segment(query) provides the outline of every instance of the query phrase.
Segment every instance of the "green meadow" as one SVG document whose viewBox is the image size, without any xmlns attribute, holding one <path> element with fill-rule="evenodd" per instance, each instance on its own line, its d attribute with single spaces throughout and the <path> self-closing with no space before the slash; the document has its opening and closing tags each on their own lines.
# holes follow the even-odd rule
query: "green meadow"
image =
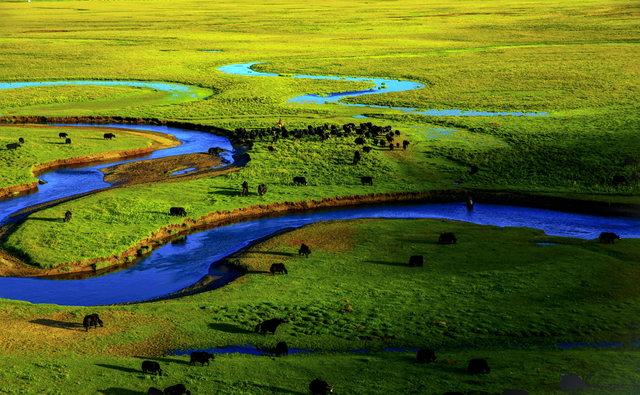
<svg viewBox="0 0 640 395">
<path fill-rule="evenodd" d="M 355 135 L 342 139 L 254 140 L 247 166 L 221 176 L 171 183 L 121 187 L 35 212 L 1 239 L 2 250 L 37 268 L 49 269 L 77 261 L 120 254 L 162 227 L 184 221 L 166 214 L 171 206 L 184 206 L 190 218 L 254 205 L 376 193 L 417 192 L 462 188 L 571 198 L 593 202 L 640 204 L 640 186 L 631 180 L 638 167 L 622 165 L 629 156 L 640 161 L 640 7 L 633 1 L 540 0 L 535 2 L 337 1 L 50 1 L 0 1 L 0 83 L 77 80 L 161 82 L 193 86 L 202 100 L 147 88 L 94 86 L 47 86 L 0 90 L 0 116 L 114 116 L 183 121 L 230 130 L 272 127 L 281 118 L 289 130 L 314 125 L 369 122 L 401 131 L 395 142 L 411 141 L 407 150 L 375 147 L 357 166 L 352 165 Z M 531 394 L 558 394 L 561 373 L 580 374 L 592 394 L 639 394 L 638 348 L 555 348 L 556 342 L 638 341 L 637 239 L 624 239 L 613 245 L 590 240 L 550 237 L 534 229 L 497 227 L 425 221 L 368 221 L 311 225 L 296 232 L 316 240 L 311 259 L 298 258 L 295 232 L 261 244 L 234 261 L 251 272 L 222 289 L 168 301 L 126 306 L 66 307 L 0 300 L 0 393 L 142 394 L 151 386 L 162 388 L 181 382 L 195 394 L 307 394 L 310 380 L 321 376 L 341 394 L 441 394 L 447 391 L 494 395 L 508 388 L 525 389 Z M 127 134 L 108 142 L 94 132 L 74 132 L 72 146 L 64 145 L 54 129 L 24 132 L 13 125 L 0 127 L 0 188 L 34 181 L 32 166 L 53 160 L 149 146 L 151 140 Z M 419 82 L 423 89 L 344 99 L 346 103 L 382 106 L 366 107 L 288 103 L 286 99 L 308 93 L 344 92 L 371 88 L 370 83 L 289 78 L 294 74 L 392 78 Z M 275 358 L 233 354 L 218 356 L 208 367 L 188 366 L 188 357 L 163 355 L 166 350 L 235 345 L 275 346 L 276 340 L 316 353 Z M 545 116 L 466 117 L 409 115 L 391 107 L 549 113 Z M 383 347 L 439 348 L 436 364 L 414 365 L 415 352 L 382 352 Z M 280 77 L 236 76 L 216 71 L 223 65 L 263 61 L 252 68 Z M 251 332 L 262 319 L 289 317 L 273 339 Z M 493 372 L 476 378 L 464 373 L 471 358 L 487 358 Z M 105 321 L 106 327 L 84 333 L 81 317 L 96 310 Z M 166 374 L 162 377 L 142 376 L 139 364 L 146 359 L 159 361 Z M 274 257 L 292 267 L 287 276 L 264 274 Z M 442 246 L 435 244 L 440 231 L 455 231 L 459 244 Z M 426 256 L 425 268 L 408 268 L 408 256 L 420 253 Z M 23 136 L 28 144 L 15 151 L 4 147 Z M 72 222 L 39 220 L 63 217 L 67 209 L 74 213 Z M 307 187 L 292 186 L 293 176 L 307 177 Z M 249 197 L 239 197 L 243 180 L 250 184 Z M 326 227 L 346 236 L 339 241 L 327 235 Z M 261 182 L 270 188 L 262 198 L 255 191 Z M 372 176 L 374 186 L 362 186 L 361 176 Z M 613 183 L 613 176 L 625 176 L 630 185 Z M 527 348 L 489 346 L 525 342 Z M 369 354 L 346 353 L 367 347 Z"/>
</svg>

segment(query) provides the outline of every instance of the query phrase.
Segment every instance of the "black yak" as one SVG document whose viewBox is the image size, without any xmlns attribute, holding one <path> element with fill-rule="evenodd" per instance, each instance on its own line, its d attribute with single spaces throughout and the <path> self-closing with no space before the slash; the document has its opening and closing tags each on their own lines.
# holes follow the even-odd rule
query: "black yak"
<svg viewBox="0 0 640 395">
<path fill-rule="evenodd" d="M 273 336 L 274 335 L 277 328 L 280 324 L 285 323 L 285 320 L 279 318 L 275 318 L 263 322 L 259 324 L 255 327 L 255 332 L 259 332 L 263 335 L 266 335 L 267 332 L 272 332 Z"/>
</svg>

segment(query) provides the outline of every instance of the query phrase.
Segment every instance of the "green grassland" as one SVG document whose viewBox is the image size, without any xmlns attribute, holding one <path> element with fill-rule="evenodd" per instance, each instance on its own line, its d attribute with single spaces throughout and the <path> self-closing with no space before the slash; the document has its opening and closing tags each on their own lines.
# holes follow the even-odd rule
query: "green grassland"
<svg viewBox="0 0 640 395">
<path fill-rule="evenodd" d="M 34 165 L 50 162 L 59 159 L 65 159 L 88 155 L 148 147 L 152 144 L 152 140 L 142 136 L 123 133 L 117 133 L 117 138 L 109 140 L 103 138 L 105 130 L 94 129 L 88 130 L 81 128 L 68 128 L 64 130 L 72 140 L 72 144 L 65 144 L 65 139 L 58 136 L 62 129 L 52 127 L 48 128 L 30 127 L 32 128 L 1 126 L 0 134 L 0 189 L 16 185 L 37 181 L 32 172 Z M 16 150 L 10 150 L 6 148 L 6 144 L 17 143 L 19 138 L 24 138 L 25 142 Z"/>
<path fill-rule="evenodd" d="M 222 289 L 168 301 L 137 305 L 91 307 L 105 320 L 105 327 L 84 331 L 79 322 L 88 309 L 5 301 L 0 304 L 0 322 L 4 323 L 3 390 L 8 393 L 35 393 L 49 387 L 48 394 L 64 393 L 70 389 L 84 393 L 137 394 L 152 386 L 164 388 L 181 381 L 196 394 L 271 394 L 304 393 L 313 376 L 325 378 L 341 394 L 417 393 L 435 395 L 456 389 L 468 393 L 475 389 L 501 394 L 507 388 L 527 389 L 530 394 L 558 394 L 559 376 L 564 373 L 580 374 L 593 394 L 637 394 L 637 346 L 628 346 L 623 353 L 616 349 L 556 348 L 557 342 L 628 342 L 637 339 L 638 290 L 635 286 L 639 246 L 637 240 L 624 240 L 614 245 L 591 240 L 546 236 L 542 231 L 527 228 L 483 226 L 454 221 L 364 219 L 313 224 L 256 245 L 230 262 L 249 272 Z M 298 354 L 277 358 L 231 354 L 217 357 L 208 367 L 188 366 L 188 357 L 161 355 L 168 349 L 197 349 L 235 345 L 272 346 L 285 340 L 290 348 L 316 350 L 316 354 Z M 415 352 L 382 352 L 383 347 L 436 349 L 437 363 L 415 366 Z M 290 321 L 279 327 L 275 335 L 260 336 L 253 329 L 258 322 L 277 317 Z M 491 374 L 472 377 L 465 372 L 469 359 L 482 357 L 490 361 Z M 139 369 L 143 359 L 159 361 L 164 371 L 163 378 L 145 377 Z M 436 242 L 440 231 L 454 231 L 459 242 L 442 246 Z M 267 271 L 273 262 L 284 262 L 290 273 L 274 276 Z M 425 256 L 424 268 L 408 267 L 409 256 L 420 254 Z M 313 248 L 309 259 L 296 254 L 301 239 Z M 347 351 L 369 348 L 369 353 L 348 354 Z M 448 358 L 458 361 L 451 366 L 440 362 Z M 527 347 L 491 347 L 519 343 Z M 30 340 L 34 335 L 41 337 L 36 344 Z M 478 348 L 457 349 L 472 345 Z"/>
<path fill-rule="evenodd" d="M 0 90 L 0 114 L 53 116 L 90 115 L 143 117 L 187 121 L 229 129 L 273 126 L 282 117 L 288 128 L 362 121 L 352 116 L 365 113 L 375 125 L 391 125 L 412 143 L 406 151 L 376 148 L 353 167 L 353 137 L 326 141 L 279 141 L 273 154 L 265 149 L 272 141 L 255 141 L 246 168 L 223 176 L 176 183 L 115 189 L 37 212 L 9 234 L 2 247 L 36 267 L 49 268 L 75 260 L 116 255 L 167 224 L 183 222 L 162 213 L 181 203 L 190 218 L 251 205 L 359 194 L 436 190 L 461 187 L 569 197 L 594 201 L 640 203 L 638 184 L 612 185 L 613 175 L 629 176 L 638 169 L 621 164 L 628 157 L 640 158 L 639 110 L 640 8 L 636 2 L 563 0 L 471 2 L 397 1 L 304 2 L 192 1 L 44 1 L 0 2 L 0 82 L 80 80 L 158 81 L 190 85 L 211 93 L 205 100 L 173 99 L 165 92 L 139 88 L 59 86 Z M 500 393 L 507 388 L 523 388 L 531 394 L 557 394 L 560 373 L 580 374 L 593 394 L 638 394 L 638 346 L 615 349 L 556 349 L 557 341 L 637 341 L 637 240 L 626 239 L 613 245 L 575 239 L 548 237 L 533 229 L 501 228 L 437 221 L 370 221 L 338 226 L 346 236 L 339 246 L 314 244 L 312 258 L 295 259 L 295 233 L 260 246 L 236 263 L 264 271 L 270 263 L 270 252 L 285 254 L 289 275 L 249 274 L 223 289 L 169 301 L 138 305 L 83 308 L 0 301 L 3 340 L 0 344 L 0 393 L 35 393 L 140 394 L 152 385 L 161 389 L 182 381 L 196 394 L 305 394 L 312 377 L 323 377 L 341 394 L 416 393 L 434 395 L 450 391 Z M 346 99 L 351 103 L 426 109 L 549 112 L 545 117 L 438 117 L 411 115 L 393 109 L 286 103 L 286 99 L 303 94 L 367 89 L 371 84 L 287 78 L 291 73 L 404 79 L 423 83 L 424 89 Z M 218 357 L 210 367 L 187 367 L 187 357 L 159 357 L 169 349 L 249 344 L 274 346 L 276 340 L 250 332 L 260 320 L 277 316 L 292 319 L 276 333 L 292 347 L 321 351 L 279 358 L 234 355 Z M 64 157 L 61 151 L 24 148 L 16 152 L 0 150 L 2 182 L 22 183 L 33 163 Z M 458 359 L 456 364 L 413 365 L 414 353 L 331 354 L 327 351 L 360 349 L 365 347 L 441 347 L 437 359 Z M 215 70 L 222 65 L 263 61 L 254 70 L 281 74 L 279 78 L 227 75 Z M 157 357 L 168 375 L 159 378 L 142 378 L 139 357 Z M 488 359 L 493 372 L 478 379 L 464 374 L 467 360 L 480 357 Z M 86 334 L 72 325 L 95 310 L 108 324 Z M 434 240 L 444 224 L 458 235 L 459 245 L 437 246 Z M 407 268 L 405 259 L 417 252 L 427 256 L 425 268 Z M 542 343 L 536 348 L 490 348 L 489 344 Z M 301 229 L 303 237 L 326 235 L 322 224 Z M 247 180 L 252 188 L 249 197 L 239 198 L 241 182 Z M 74 220 L 68 223 L 35 219 L 60 218 L 70 209 Z M 122 144 L 121 138 L 86 147 L 87 152 L 97 152 L 97 146 Z M 293 176 L 307 176 L 308 187 L 291 186 Z M 1 130 L 0 141 L 15 142 L 19 136 Z M 362 187 L 359 176 L 374 176 L 374 187 Z M 132 138 L 119 150 L 149 144 Z M 261 182 L 270 188 L 263 198 L 254 193 Z M 472 164 L 481 168 L 477 175 L 467 175 Z M 536 242 L 556 242 L 561 245 L 541 246 Z M 19 162 L 5 155 L 25 155 Z M 455 349 L 470 344 L 481 349 Z"/>
</svg>

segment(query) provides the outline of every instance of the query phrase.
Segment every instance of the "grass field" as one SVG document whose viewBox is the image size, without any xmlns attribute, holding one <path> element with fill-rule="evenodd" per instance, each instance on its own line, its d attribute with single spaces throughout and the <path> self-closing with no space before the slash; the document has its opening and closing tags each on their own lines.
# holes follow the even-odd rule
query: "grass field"
<svg viewBox="0 0 640 395">
<path fill-rule="evenodd" d="M 364 114 L 377 126 L 391 125 L 412 143 L 406 151 L 375 148 L 356 168 L 352 164 L 354 140 L 255 141 L 247 167 L 227 175 L 168 184 L 138 185 L 97 194 L 34 213 L 32 218 L 60 218 L 67 209 L 74 213 L 73 222 L 25 221 L 4 240 L 3 248 L 36 267 L 51 268 L 71 261 L 116 255 L 176 219 L 144 212 L 165 212 L 179 201 L 193 219 L 215 211 L 262 204 L 369 193 L 441 190 L 461 187 L 611 202 L 640 203 L 639 184 L 614 185 L 613 176 L 631 177 L 638 167 L 621 165 L 626 158 L 640 159 L 639 81 L 640 63 L 640 8 L 635 1 L 542 0 L 530 3 L 500 0 L 493 2 L 375 1 L 329 2 L 270 1 L 42 1 L 0 2 L 0 82 L 80 80 L 167 82 L 196 86 L 209 95 L 205 100 L 173 99 L 165 92 L 142 88 L 63 86 L 0 90 L 0 116 L 124 116 L 186 121 L 228 129 L 271 127 L 282 117 L 288 128 L 363 122 L 352 116 Z M 131 306 L 95 307 L 108 324 L 86 334 L 77 327 L 86 309 L 1 300 L 0 393 L 141 394 L 150 386 L 164 388 L 182 381 L 196 394 L 305 394 L 312 377 L 323 377 L 341 394 L 414 393 L 434 395 L 450 391 L 499 393 L 508 388 L 523 388 L 531 394 L 557 394 L 561 373 L 580 374 L 593 394 L 639 394 L 638 346 L 622 349 L 557 349 L 548 345 L 561 341 L 637 341 L 637 239 L 606 245 L 591 241 L 543 237 L 538 231 L 450 224 L 462 242 L 454 246 L 434 246 L 430 222 L 371 222 L 338 226 L 346 236 L 338 248 L 330 240 L 303 263 L 291 258 L 292 274 L 275 278 L 262 274 L 248 275 L 224 289 L 170 301 Z M 346 99 L 350 103 L 425 109 L 548 112 L 546 117 L 440 117 L 412 115 L 386 108 L 288 104 L 286 99 L 304 94 L 367 89 L 366 83 L 287 78 L 291 73 L 405 79 L 424 84 L 424 89 Z M 258 320 L 273 314 L 292 318 L 278 333 L 291 346 L 322 352 L 274 359 L 239 355 L 219 356 L 210 367 L 186 367 L 187 357 L 160 357 L 168 349 L 271 343 L 250 331 Z M 35 180 L 27 172 L 34 163 L 98 152 L 108 143 L 130 150 L 150 143 L 135 136 L 71 147 L 43 144 L 10 152 L 3 147 L 21 137 L 13 126 L 0 128 L 1 187 Z M 368 336 L 367 348 L 378 350 L 384 345 L 437 348 L 438 359 L 458 359 L 457 364 L 413 365 L 414 353 L 331 354 L 326 351 L 361 349 Z M 222 65 L 262 61 L 254 70 L 277 73 L 282 77 L 233 76 L 215 71 Z M 480 385 L 463 372 L 470 358 L 486 357 L 493 370 Z M 419 274 L 397 264 L 398 257 L 420 250 L 431 258 Z M 142 378 L 139 358 L 157 358 L 166 370 L 166 378 Z M 292 254 L 297 236 L 291 234 L 258 247 Z M 543 343 L 539 348 L 486 348 L 502 342 Z M 270 261 L 248 255 L 239 264 L 264 270 Z M 321 225 L 299 231 L 320 243 Z M 236 196 L 244 179 L 251 185 L 251 195 L 243 200 Z M 291 186 L 292 176 L 307 176 L 309 187 Z M 270 186 L 264 198 L 254 192 L 259 182 Z M 374 187 L 362 187 L 360 176 L 373 176 Z M 570 246 L 538 246 L 536 241 L 559 241 Z M 481 168 L 477 175 L 468 175 L 471 165 Z M 354 312 L 344 311 L 345 298 Z M 481 349 L 455 349 L 473 344 Z"/>
</svg>

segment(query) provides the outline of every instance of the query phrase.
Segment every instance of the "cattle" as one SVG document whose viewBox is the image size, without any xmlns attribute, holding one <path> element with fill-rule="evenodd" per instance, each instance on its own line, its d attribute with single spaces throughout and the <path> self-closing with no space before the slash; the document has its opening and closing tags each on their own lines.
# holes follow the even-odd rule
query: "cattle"
<svg viewBox="0 0 640 395">
<path fill-rule="evenodd" d="M 379 140 L 379 145 L 382 147 L 384 147 L 386 144 L 384 140 Z"/>
<path fill-rule="evenodd" d="M 90 315 L 86 315 L 83 320 L 83 325 L 85 328 L 87 333 L 88 331 L 90 326 L 94 326 L 94 329 L 97 329 L 97 324 L 99 324 L 102 328 L 103 326 L 103 321 L 99 318 L 98 314 L 95 313 Z"/>
<path fill-rule="evenodd" d="M 275 151 L 275 148 L 273 146 L 269 145 L 268 148 L 269 151 L 271 152 Z"/>
<path fill-rule="evenodd" d="M 287 355 L 288 355 L 288 347 L 287 343 L 283 341 L 278 343 L 275 349 L 275 352 L 276 356 Z"/>
<path fill-rule="evenodd" d="M 65 216 L 63 220 L 63 222 L 69 222 L 72 218 L 72 213 L 69 211 L 68 210 L 65 214 Z"/>
<path fill-rule="evenodd" d="M 103 139 L 109 139 L 109 140 L 116 137 L 117 136 L 112 133 L 106 133 L 103 135 Z"/>
<path fill-rule="evenodd" d="M 267 186 L 264 184 L 260 184 L 258 187 L 258 193 L 261 197 L 262 196 L 267 192 Z"/>
<path fill-rule="evenodd" d="M 392 134 L 387 134 L 386 136 L 386 140 L 390 143 L 394 141 L 394 136 L 393 138 Z"/>
<path fill-rule="evenodd" d="M 20 137 L 19 139 L 19 143 L 22 144 L 24 144 L 25 141 L 24 138 Z"/>
<path fill-rule="evenodd" d="M 62 132 L 60 133 L 59 134 L 59 138 L 64 138 L 68 137 L 68 134 L 63 132 Z"/>
<path fill-rule="evenodd" d="M 613 184 L 616 185 L 623 184 L 628 186 L 629 184 L 626 178 L 627 177 L 617 175 L 613 177 Z"/>
<path fill-rule="evenodd" d="M 279 318 L 275 318 L 273 319 L 267 320 L 259 324 L 255 327 L 255 332 L 259 332 L 263 335 L 266 335 L 267 332 L 272 332 L 273 336 L 274 335 L 277 328 L 281 323 L 285 323 L 285 320 Z"/>
<path fill-rule="evenodd" d="M 364 153 L 369 153 L 371 151 L 371 147 L 367 146 L 364 146 L 362 149 Z"/>
<path fill-rule="evenodd" d="M 399 130 L 395 130 L 395 135 L 399 136 L 401 134 Z"/>
<path fill-rule="evenodd" d="M 412 256 L 410 257 L 409 266 L 412 267 L 423 267 L 423 256 L 421 255 L 415 255 L 417 256 Z"/>
<path fill-rule="evenodd" d="M 435 362 L 437 358 L 435 354 L 433 349 L 420 349 L 417 354 L 417 359 L 418 363 L 426 363 Z"/>
<path fill-rule="evenodd" d="M 142 368 L 143 374 L 147 374 L 147 372 L 153 373 L 162 376 L 162 369 L 160 369 L 160 366 L 158 362 L 152 361 L 143 361 L 142 364 Z"/>
<path fill-rule="evenodd" d="M 396 148 L 399 148 L 400 144 L 398 143 L 396 143 Z"/>
<path fill-rule="evenodd" d="M 303 185 L 307 186 L 308 184 L 305 178 L 306 177 L 294 177 L 293 180 L 294 185 Z"/>
<path fill-rule="evenodd" d="M 71 139 L 70 138 L 66 138 L 65 143 L 66 144 L 71 144 Z"/>
<path fill-rule="evenodd" d="M 148 390 L 147 395 L 163 395 L 163 391 L 154 387 L 150 387 Z"/>
<path fill-rule="evenodd" d="M 473 208 L 473 201 L 471 197 L 468 197 L 468 199 L 466 203 L 466 206 L 468 210 L 472 210 Z"/>
<path fill-rule="evenodd" d="M 316 378 L 310 383 L 309 388 L 314 395 L 319 395 L 317 394 L 325 395 L 328 393 L 333 393 L 333 386 L 329 386 L 328 383 L 317 378 Z"/>
<path fill-rule="evenodd" d="M 508 390 L 504 390 L 502 395 L 528 395 L 530 394 L 526 391 L 522 390 L 506 389 Z"/>
<path fill-rule="evenodd" d="M 394 149 L 393 143 L 389 143 L 389 149 L 392 150 Z"/>
<path fill-rule="evenodd" d="M 190 357 L 190 366 L 198 362 L 202 364 L 203 367 L 205 363 L 209 366 L 209 360 L 211 359 L 215 359 L 214 355 L 208 352 L 202 351 L 203 352 L 199 352 L 195 351 L 197 352 L 191 352 Z"/>
<path fill-rule="evenodd" d="M 181 216 L 183 217 L 187 215 L 186 210 L 182 207 L 171 207 L 170 210 L 170 215 L 173 216 Z"/>
<path fill-rule="evenodd" d="M 21 146 L 20 144 L 16 143 L 9 143 L 11 144 L 7 144 L 6 147 L 9 150 L 14 150 Z"/>
<path fill-rule="evenodd" d="M 405 149 L 406 151 L 406 149 L 410 144 L 410 142 L 406 140 L 403 140 L 403 149 Z"/>
<path fill-rule="evenodd" d="M 299 255 L 304 255 L 308 258 L 311 252 L 309 246 L 308 246 L 303 243 L 302 242 L 301 247 L 298 252 L 299 252 Z"/>
<path fill-rule="evenodd" d="M 270 271 L 274 276 L 275 274 L 276 273 L 281 273 L 288 274 L 288 272 L 283 263 L 275 263 L 270 266 Z"/>
<path fill-rule="evenodd" d="M 163 395 L 191 395 L 191 392 L 188 390 L 186 388 L 183 384 L 178 384 L 167 388 L 163 391 Z"/>
<path fill-rule="evenodd" d="M 480 373 L 486 373 L 486 374 L 490 373 L 490 368 L 488 365 L 487 361 L 485 359 L 479 358 L 481 359 L 473 359 L 469 361 L 468 370 L 469 373 L 473 375 Z"/>
<path fill-rule="evenodd" d="M 579 391 L 578 387 L 582 388 L 582 391 L 586 392 L 587 390 L 586 384 L 582 381 L 581 377 L 575 375 L 571 375 L 561 374 L 561 382 L 560 386 L 561 390 L 566 391 Z"/>
<path fill-rule="evenodd" d="M 249 187 L 247 182 L 245 180 L 242 185 L 242 196 L 248 196 Z"/>
<path fill-rule="evenodd" d="M 372 186 L 373 184 L 372 177 L 367 176 L 363 176 L 362 178 L 361 176 L 361 182 L 364 187 L 364 185 L 368 185 Z"/>
<path fill-rule="evenodd" d="M 366 143 L 365 139 L 361 137 L 359 137 L 355 139 L 354 143 L 357 145 L 362 145 Z"/>
<path fill-rule="evenodd" d="M 208 153 L 209 155 L 214 156 L 219 156 L 219 154 L 226 151 L 225 149 L 217 147 L 211 147 L 213 148 L 209 148 Z"/>
<path fill-rule="evenodd" d="M 630 157 L 630 158 L 625 159 L 624 163 L 622 164 L 625 166 L 631 165 L 635 165 L 639 162 L 633 158 Z"/>
<path fill-rule="evenodd" d="M 635 183 L 637 183 L 640 178 L 640 172 L 634 172 L 631 177 L 631 180 Z"/>
<path fill-rule="evenodd" d="M 276 135 L 274 135 L 272 140 L 272 144 L 275 144 L 278 140 L 278 136 Z"/>
<path fill-rule="evenodd" d="M 607 244 L 610 242 L 613 244 L 615 244 L 614 240 L 617 239 L 621 240 L 621 237 L 611 232 L 602 232 L 599 236 L 599 237 L 600 242 Z"/>
<path fill-rule="evenodd" d="M 453 233 L 449 232 L 445 233 L 444 231 L 439 237 L 439 239 L 438 243 L 441 244 L 445 244 L 445 243 L 449 244 L 453 243 L 455 244 L 457 240 Z"/>
<path fill-rule="evenodd" d="M 355 151 L 354 155 L 353 162 L 354 165 L 358 163 L 360 161 L 361 157 L 361 155 L 359 151 Z"/>
<path fill-rule="evenodd" d="M 479 168 L 477 166 L 473 165 L 472 164 L 471 169 L 469 174 L 471 175 L 476 174 L 479 170 Z"/>
</svg>

